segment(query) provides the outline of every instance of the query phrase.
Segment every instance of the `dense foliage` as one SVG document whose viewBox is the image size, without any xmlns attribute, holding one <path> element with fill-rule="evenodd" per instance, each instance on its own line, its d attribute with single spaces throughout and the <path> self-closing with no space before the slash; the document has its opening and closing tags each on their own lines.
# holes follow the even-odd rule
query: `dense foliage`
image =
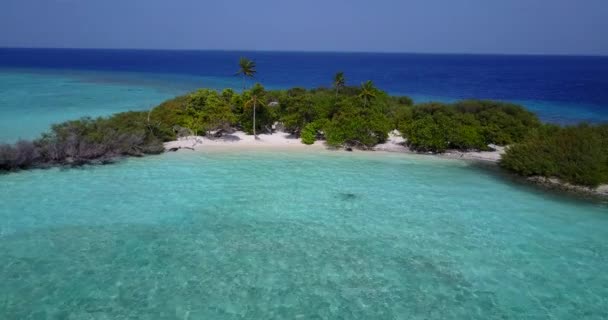
<svg viewBox="0 0 608 320">
<path fill-rule="evenodd" d="M 88 118 L 66 122 L 52 126 L 51 130 L 39 139 L 32 142 L 26 141 L 20 141 L 13 145 L 0 145 L 0 170 L 10 170 L 59 164 L 66 164 L 75 165 L 96 162 L 106 162 L 120 156 L 139 156 L 147 154 L 155 154 L 163 152 L 162 139 L 172 137 L 162 132 L 157 125 L 151 121 L 148 112 L 126 112 L 117 114 L 111 117 L 94 119 Z"/>
<path fill-rule="evenodd" d="M 440 152 L 450 149 L 467 150 L 487 150 L 489 144 L 506 145 L 518 142 L 528 135 L 530 131 L 539 127 L 540 123 L 535 115 L 516 105 L 490 101 L 469 100 L 452 104 L 430 103 L 420 105 L 401 115 L 398 126 L 401 132 L 407 137 L 409 146 L 414 150 Z"/>
<path fill-rule="evenodd" d="M 342 79 L 337 74 L 336 89 L 320 88 L 310 90 L 295 88 L 284 91 L 273 91 L 269 94 L 274 97 L 278 105 L 276 113 L 278 121 L 282 123 L 286 130 L 296 135 L 303 134 L 303 143 L 312 143 L 315 139 L 324 137 L 328 145 L 336 147 L 343 146 L 352 146 L 364 148 L 369 148 L 386 140 L 389 132 L 395 128 L 394 116 L 398 110 L 410 107 L 411 99 L 405 98 L 391 97 L 385 93 L 375 88 L 371 82 L 367 82 L 361 87 L 347 87 L 341 84 Z"/>
<path fill-rule="evenodd" d="M 511 171 L 524 176 L 535 176 L 554 177 L 573 184 L 591 186 L 593 187 L 608 182 L 608 125 L 594 126 L 583 124 L 578 126 L 562 127 L 548 125 L 540 128 L 528 136 L 520 143 L 510 146 L 500 162 L 501 166 Z"/>
<path fill-rule="evenodd" d="M 225 90 L 221 95 L 216 91 L 207 89 L 203 89 L 195 92 L 190 95 L 186 102 L 184 111 L 183 111 L 180 124 L 190 129 L 195 135 L 202 134 L 222 129 L 228 129 L 236 122 L 236 118 L 232 110 L 231 102 L 234 92 L 229 89 Z"/>
<path fill-rule="evenodd" d="M 322 135 L 322 131 L 325 126 L 327 122 L 326 120 L 319 120 L 308 123 L 301 132 L 301 137 L 302 143 L 310 145 L 314 143 Z"/>
</svg>

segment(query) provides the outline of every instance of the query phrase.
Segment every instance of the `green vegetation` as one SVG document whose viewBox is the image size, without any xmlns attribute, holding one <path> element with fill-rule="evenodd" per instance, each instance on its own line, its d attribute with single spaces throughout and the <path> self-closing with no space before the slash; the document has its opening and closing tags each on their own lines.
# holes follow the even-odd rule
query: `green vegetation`
<svg viewBox="0 0 608 320">
<path fill-rule="evenodd" d="M 94 119 L 88 118 L 66 122 L 52 126 L 51 130 L 39 139 L 31 142 L 22 140 L 14 145 L 0 145 L 0 170 L 7 170 L 24 169 L 32 167 L 42 167 L 52 165 L 80 165 L 88 163 L 107 163 L 120 156 L 142 156 L 146 154 L 156 154 L 164 152 L 162 140 L 171 138 L 171 135 L 161 130 L 157 123 L 151 120 L 149 112 L 127 112 L 117 114 L 111 117 Z"/>
<path fill-rule="evenodd" d="M 313 145 L 317 138 L 317 130 L 313 123 L 308 123 L 310 124 L 306 125 L 302 131 L 301 136 L 302 143 L 309 145 Z"/>
<path fill-rule="evenodd" d="M 410 147 L 415 150 L 424 151 L 442 152 L 448 149 L 469 150 L 489 150 L 488 144 L 507 145 L 519 142 L 533 130 L 539 127 L 540 123 L 536 116 L 522 107 L 516 105 L 492 101 L 484 101 L 470 100 L 458 102 L 454 104 L 429 103 L 420 105 L 402 114 L 398 126 L 399 130 L 407 137 Z"/>
<path fill-rule="evenodd" d="M 252 109 L 252 117 L 253 121 L 251 126 L 254 137 L 258 138 L 257 137 L 256 132 L 256 111 L 258 104 L 262 107 L 266 105 L 263 102 L 265 94 L 264 88 L 261 85 L 257 84 L 248 93 L 245 97 L 246 97 L 244 104 L 245 110 Z"/>
<path fill-rule="evenodd" d="M 561 127 L 550 125 L 543 126 L 526 137 L 522 142 L 509 147 L 499 164 L 504 168 L 524 176 L 535 176 L 554 177 L 569 183 L 594 187 L 600 184 L 608 183 L 608 125 L 592 126 L 585 123 L 577 126 Z"/>
<path fill-rule="evenodd" d="M 163 152 L 162 143 L 185 135 L 204 135 L 215 137 L 234 130 L 242 130 L 257 137 L 258 133 L 273 133 L 275 125 L 300 138 L 305 145 L 322 139 L 330 147 L 368 149 L 386 141 L 391 131 L 398 129 L 405 138 L 411 150 L 429 152 L 443 152 L 449 149 L 463 150 L 491 150 L 492 145 L 510 145 L 500 163 L 503 168 L 524 176 L 555 177 L 574 184 L 592 186 L 608 182 L 608 125 L 565 127 L 542 125 L 534 114 L 517 105 L 493 101 L 470 100 L 453 103 L 427 103 L 415 105 L 409 97 L 391 96 L 376 87 L 371 80 L 357 86 L 348 86 L 343 72 L 334 75 L 332 88 L 267 90 L 259 83 L 248 89 L 245 80 L 256 75 L 256 64 L 252 61 L 241 57 L 238 74 L 243 77 L 243 91 L 239 93 L 231 89 L 220 91 L 204 89 L 172 99 L 147 112 L 125 112 L 106 118 L 91 119 L 87 118 L 55 125 L 39 139 L 31 142 L 21 141 L 13 145 L 0 145 L 0 171 L 54 165 L 106 162 L 121 156 L 137 156 Z"/>
<path fill-rule="evenodd" d="M 345 81 L 343 75 L 337 74 L 334 83 L 334 90 L 319 88 L 311 90 L 296 88 L 284 91 L 275 91 L 270 93 L 278 102 L 277 116 L 279 121 L 283 124 L 286 130 L 296 135 L 302 134 L 304 143 L 312 143 L 317 138 L 325 138 L 328 145 L 333 147 L 352 146 L 363 148 L 369 148 L 386 140 L 390 131 L 395 129 L 390 115 L 393 111 L 409 107 L 400 100 L 390 97 L 385 93 L 375 88 L 371 82 L 365 83 L 361 88 L 344 86 Z"/>
<path fill-rule="evenodd" d="M 344 72 L 339 72 L 335 74 L 334 79 L 333 85 L 335 89 L 336 93 L 336 97 L 338 96 L 340 89 L 344 88 L 346 85 L 346 81 L 345 77 Z"/>
<path fill-rule="evenodd" d="M 374 98 L 375 98 L 378 91 L 371 80 L 368 80 L 361 85 L 361 89 L 359 95 L 359 96 L 364 102 L 364 107 L 367 107 L 368 102 Z"/>
<path fill-rule="evenodd" d="M 239 61 L 239 70 L 236 74 L 236 75 L 240 75 L 242 77 L 243 85 L 243 91 L 246 90 L 246 78 L 253 78 L 257 72 L 255 62 L 251 60 L 244 57 L 241 57 Z"/>
<path fill-rule="evenodd" d="M 240 93 L 229 88 L 222 91 L 203 89 L 167 101 L 148 112 L 128 112 L 105 118 L 71 121 L 55 126 L 39 140 L 29 143 L 37 147 L 34 159 L 16 161 L 17 145 L 0 147 L 0 168 L 6 170 L 46 164 L 78 164 L 110 159 L 119 156 L 162 152 L 162 142 L 189 135 L 217 136 L 233 130 L 242 130 L 250 134 L 272 133 L 274 124 L 281 124 L 286 131 L 302 138 L 302 143 L 311 144 L 322 138 L 330 148 L 350 147 L 368 149 L 387 140 L 389 132 L 398 128 L 405 135 L 411 148 L 416 150 L 441 152 L 449 148 L 486 150 L 489 143 L 508 144 L 520 141 L 532 130 L 540 125 L 536 117 L 519 106 L 488 101 L 465 101 L 450 105 L 436 103 L 416 105 L 407 97 L 394 97 L 376 88 L 371 81 L 364 82 L 360 87 L 347 86 L 343 73 L 337 73 L 332 88 L 267 90 L 259 83 Z M 256 72 L 246 68 L 251 65 L 245 60 L 243 76 Z M 60 145 L 57 154 L 47 150 L 55 150 Z"/>
<path fill-rule="evenodd" d="M 189 129 L 196 135 L 200 132 L 210 133 L 212 131 L 228 129 L 237 121 L 231 107 L 231 99 L 234 94 L 230 89 L 226 89 L 221 95 L 216 91 L 206 89 L 202 89 L 190 94 L 188 99 L 185 102 L 185 109 L 182 113 L 181 122 L 175 122 L 175 124 L 180 124 Z M 165 120 L 161 118 L 160 121 Z"/>
<path fill-rule="evenodd" d="M 259 132 L 271 133 L 274 123 L 280 123 L 286 131 L 302 138 L 304 143 L 312 143 L 318 139 L 325 139 L 328 145 L 334 147 L 355 147 L 367 149 L 386 141 L 391 130 L 398 129 L 403 133 L 412 149 L 423 151 L 442 152 L 448 149 L 471 150 L 489 150 L 488 144 L 504 145 L 519 142 L 541 124 L 535 116 L 520 106 L 492 101 L 464 101 L 451 104 L 432 103 L 416 105 L 407 97 L 394 97 L 376 88 L 371 80 L 358 87 L 346 87 L 344 76 L 337 73 L 333 88 L 318 88 L 310 90 L 299 88 L 267 91 L 262 85 L 257 84 L 239 94 L 228 88 L 220 93 L 208 89 L 200 90 L 185 97 L 180 97 L 159 106 L 152 111 L 153 119 L 163 124 L 177 125 L 189 129 L 192 134 L 207 133 L 219 130 L 239 129 L 254 135 Z"/>
</svg>

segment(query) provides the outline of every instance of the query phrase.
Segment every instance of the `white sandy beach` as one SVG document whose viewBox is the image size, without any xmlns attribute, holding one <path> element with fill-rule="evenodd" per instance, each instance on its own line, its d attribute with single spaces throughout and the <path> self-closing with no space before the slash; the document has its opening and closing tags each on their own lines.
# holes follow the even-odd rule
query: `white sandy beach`
<svg viewBox="0 0 608 320">
<path fill-rule="evenodd" d="M 200 136 L 190 136 L 181 138 L 175 141 L 166 142 L 164 146 L 166 150 L 175 149 L 186 149 L 201 150 L 220 147 L 232 147 L 241 149 L 257 149 L 280 148 L 309 149 L 322 149 L 326 148 L 322 141 L 318 141 L 311 145 L 306 145 L 302 143 L 300 139 L 288 133 L 280 132 L 272 134 L 259 134 L 256 140 L 253 135 L 249 135 L 242 131 L 238 131 L 231 134 L 226 134 L 219 138 L 211 138 Z"/>
<path fill-rule="evenodd" d="M 171 141 L 164 144 L 166 150 L 203 150 L 208 149 L 219 148 L 260 149 L 285 148 L 301 150 L 322 150 L 328 148 L 323 141 L 318 141 L 311 145 L 306 145 L 302 143 L 300 139 L 288 133 L 280 132 L 272 134 L 260 134 L 256 140 L 253 135 L 249 135 L 244 132 L 239 131 L 225 135 L 220 138 L 211 138 L 200 136 L 188 136 L 175 141 Z M 504 147 L 494 147 L 497 151 L 481 152 L 471 152 L 449 151 L 437 156 L 447 158 L 484 161 L 496 163 L 500 160 L 501 155 L 504 151 Z M 405 145 L 405 139 L 401 137 L 398 131 L 394 131 L 389 134 L 389 138 L 387 142 L 375 146 L 373 150 L 377 151 L 420 154 L 411 150 Z"/>
</svg>

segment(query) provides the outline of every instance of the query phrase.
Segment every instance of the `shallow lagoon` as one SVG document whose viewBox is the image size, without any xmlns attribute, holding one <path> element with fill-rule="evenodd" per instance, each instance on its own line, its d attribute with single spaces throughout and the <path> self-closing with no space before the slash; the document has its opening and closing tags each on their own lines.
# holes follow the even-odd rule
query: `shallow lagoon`
<svg viewBox="0 0 608 320">
<path fill-rule="evenodd" d="M 14 142 L 20 139 L 35 139 L 43 132 L 47 131 L 51 125 L 65 121 L 78 119 L 84 116 L 99 117 L 130 110 L 146 110 L 176 95 L 174 93 L 149 86 L 130 84 L 108 83 L 87 81 L 75 76 L 73 72 L 67 73 L 41 73 L 8 71 L 0 69 L 0 143 Z"/>
<path fill-rule="evenodd" d="M 53 318 L 86 319 L 180 319 L 289 318 L 316 319 L 605 319 L 608 315 L 608 275 L 603 271 L 608 263 L 608 208 L 606 204 L 577 200 L 514 183 L 464 162 L 419 156 L 377 153 L 301 152 L 227 152 L 175 153 L 125 161 L 115 165 L 66 170 L 38 170 L 0 176 L 0 308 L 1 319 Z"/>
</svg>

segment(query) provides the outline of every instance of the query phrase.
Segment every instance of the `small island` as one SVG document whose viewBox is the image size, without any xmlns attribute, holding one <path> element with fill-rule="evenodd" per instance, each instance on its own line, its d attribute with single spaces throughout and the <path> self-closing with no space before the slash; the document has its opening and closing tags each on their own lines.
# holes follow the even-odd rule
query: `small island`
<svg viewBox="0 0 608 320">
<path fill-rule="evenodd" d="M 0 145 L 0 172 L 57 166 L 109 163 L 124 156 L 141 156 L 185 149 L 198 149 L 216 145 L 251 146 L 314 146 L 340 150 L 380 150 L 384 151 L 426 153 L 454 158 L 492 161 L 508 171 L 542 184 L 608 196 L 608 124 L 565 126 L 542 123 L 537 116 L 518 105 L 490 100 L 466 100 L 448 104 L 435 102 L 416 104 L 408 97 L 390 95 L 376 87 L 371 80 L 356 86 L 347 85 L 344 73 L 336 73 L 332 86 L 312 89 L 294 88 L 283 90 L 266 90 L 259 82 L 248 88 L 247 79 L 255 76 L 255 63 L 243 57 L 239 63 L 243 84 L 243 91 L 202 89 L 167 101 L 148 111 L 131 111 L 94 119 L 84 118 L 53 125 L 49 131 L 34 141 L 19 141 L 12 145 Z"/>
</svg>

